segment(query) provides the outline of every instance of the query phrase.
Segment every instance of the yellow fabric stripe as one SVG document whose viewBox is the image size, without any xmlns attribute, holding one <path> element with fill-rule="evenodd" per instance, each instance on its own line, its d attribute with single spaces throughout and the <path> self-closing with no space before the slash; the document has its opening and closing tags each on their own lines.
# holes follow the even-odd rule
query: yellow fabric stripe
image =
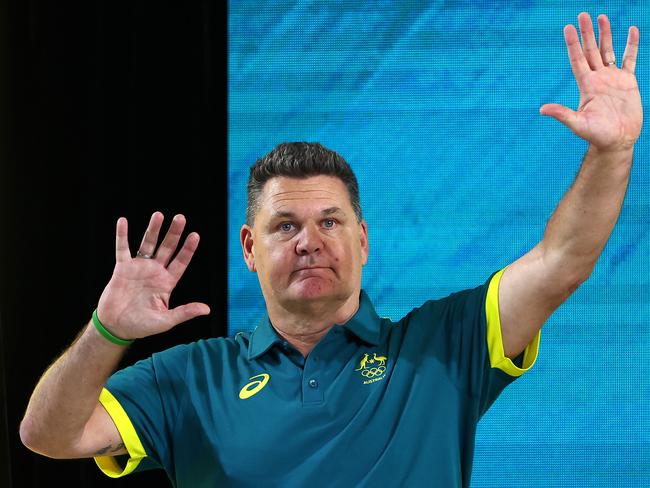
<svg viewBox="0 0 650 488">
<path fill-rule="evenodd" d="M 103 388 L 100 394 L 99 400 L 111 417 L 117 428 L 122 438 L 124 444 L 130 456 L 124 468 L 121 467 L 114 456 L 98 456 L 94 458 L 97 465 L 107 476 L 114 478 L 118 478 L 126 475 L 132 472 L 138 465 L 143 458 L 147 457 L 145 450 L 128 416 L 118 401 L 107 389 Z"/>
<path fill-rule="evenodd" d="M 491 280 L 488 289 L 486 300 L 487 338 L 488 349 L 491 367 L 500 369 L 511 376 L 517 377 L 521 375 L 532 367 L 537 359 L 540 339 L 541 335 L 541 329 L 537 334 L 533 340 L 526 346 L 521 369 L 515 365 L 511 359 L 505 356 L 504 351 L 499 311 L 498 292 L 500 280 L 506 267 L 495 274 Z"/>
</svg>

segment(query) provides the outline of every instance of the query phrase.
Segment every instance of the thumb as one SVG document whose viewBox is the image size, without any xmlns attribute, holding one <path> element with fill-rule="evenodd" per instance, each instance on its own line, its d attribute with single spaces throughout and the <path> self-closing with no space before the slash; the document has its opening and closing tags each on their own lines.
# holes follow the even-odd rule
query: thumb
<svg viewBox="0 0 650 488">
<path fill-rule="evenodd" d="M 198 302 L 193 302 L 187 304 L 181 305 L 167 311 L 169 316 L 170 316 L 174 326 L 192 319 L 198 316 L 210 314 L 210 309 L 208 305 Z"/>
<path fill-rule="evenodd" d="M 544 104 L 540 109 L 540 114 L 554 118 L 574 131 L 577 129 L 577 112 L 574 111 L 560 104 Z"/>
</svg>

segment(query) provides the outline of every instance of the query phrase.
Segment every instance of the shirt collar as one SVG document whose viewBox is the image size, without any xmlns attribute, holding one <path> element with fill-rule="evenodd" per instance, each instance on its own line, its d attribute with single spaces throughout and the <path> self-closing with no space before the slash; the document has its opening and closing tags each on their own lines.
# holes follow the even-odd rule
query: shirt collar
<svg viewBox="0 0 650 488">
<path fill-rule="evenodd" d="M 271 348 L 274 344 L 283 342 L 282 338 L 281 338 L 272 326 L 269 319 L 268 314 L 265 313 L 252 333 L 248 349 L 248 360 L 255 359 L 263 354 Z"/>
<path fill-rule="evenodd" d="M 346 328 L 355 335 L 364 341 L 376 346 L 380 343 L 381 334 L 382 330 L 381 326 L 382 320 L 377 314 L 370 299 L 364 290 L 361 290 L 359 308 L 355 314 L 344 326 Z"/>
<path fill-rule="evenodd" d="M 347 329 L 362 340 L 373 345 L 379 345 L 381 336 L 381 324 L 382 320 L 377 314 L 368 296 L 364 290 L 361 289 L 358 310 L 350 320 L 343 325 Z M 274 344 L 283 342 L 283 340 L 275 330 L 271 324 L 268 315 L 266 312 L 252 333 L 248 349 L 248 360 L 255 359 L 269 350 Z"/>
</svg>

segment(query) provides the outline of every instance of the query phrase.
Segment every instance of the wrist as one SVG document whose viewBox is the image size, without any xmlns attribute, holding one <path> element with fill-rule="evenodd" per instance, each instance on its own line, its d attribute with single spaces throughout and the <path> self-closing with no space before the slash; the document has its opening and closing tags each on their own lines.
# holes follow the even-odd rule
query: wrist
<svg viewBox="0 0 650 488">
<path fill-rule="evenodd" d="M 594 145 L 595 144 L 590 144 L 586 153 L 592 156 L 605 157 L 617 160 L 631 160 L 633 155 L 634 149 L 634 145 L 626 146 L 622 146 L 610 148 L 600 148 Z"/>
<path fill-rule="evenodd" d="M 94 309 L 92 316 L 92 322 L 96 331 L 105 339 L 110 342 L 119 346 L 125 347 L 128 346 L 135 341 L 132 339 L 124 339 L 113 334 L 99 319 L 97 309 Z"/>
</svg>

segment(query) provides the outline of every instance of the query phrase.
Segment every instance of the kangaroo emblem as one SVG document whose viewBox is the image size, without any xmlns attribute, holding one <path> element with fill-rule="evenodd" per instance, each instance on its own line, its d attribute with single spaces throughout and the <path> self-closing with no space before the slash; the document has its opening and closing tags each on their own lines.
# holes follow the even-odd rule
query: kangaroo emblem
<svg viewBox="0 0 650 488">
<path fill-rule="evenodd" d="M 361 359 L 360 363 L 360 367 L 354 371 L 359 371 L 364 369 L 366 366 L 367 361 L 368 363 L 369 358 L 369 354 L 365 353 L 363 358 Z"/>
</svg>

